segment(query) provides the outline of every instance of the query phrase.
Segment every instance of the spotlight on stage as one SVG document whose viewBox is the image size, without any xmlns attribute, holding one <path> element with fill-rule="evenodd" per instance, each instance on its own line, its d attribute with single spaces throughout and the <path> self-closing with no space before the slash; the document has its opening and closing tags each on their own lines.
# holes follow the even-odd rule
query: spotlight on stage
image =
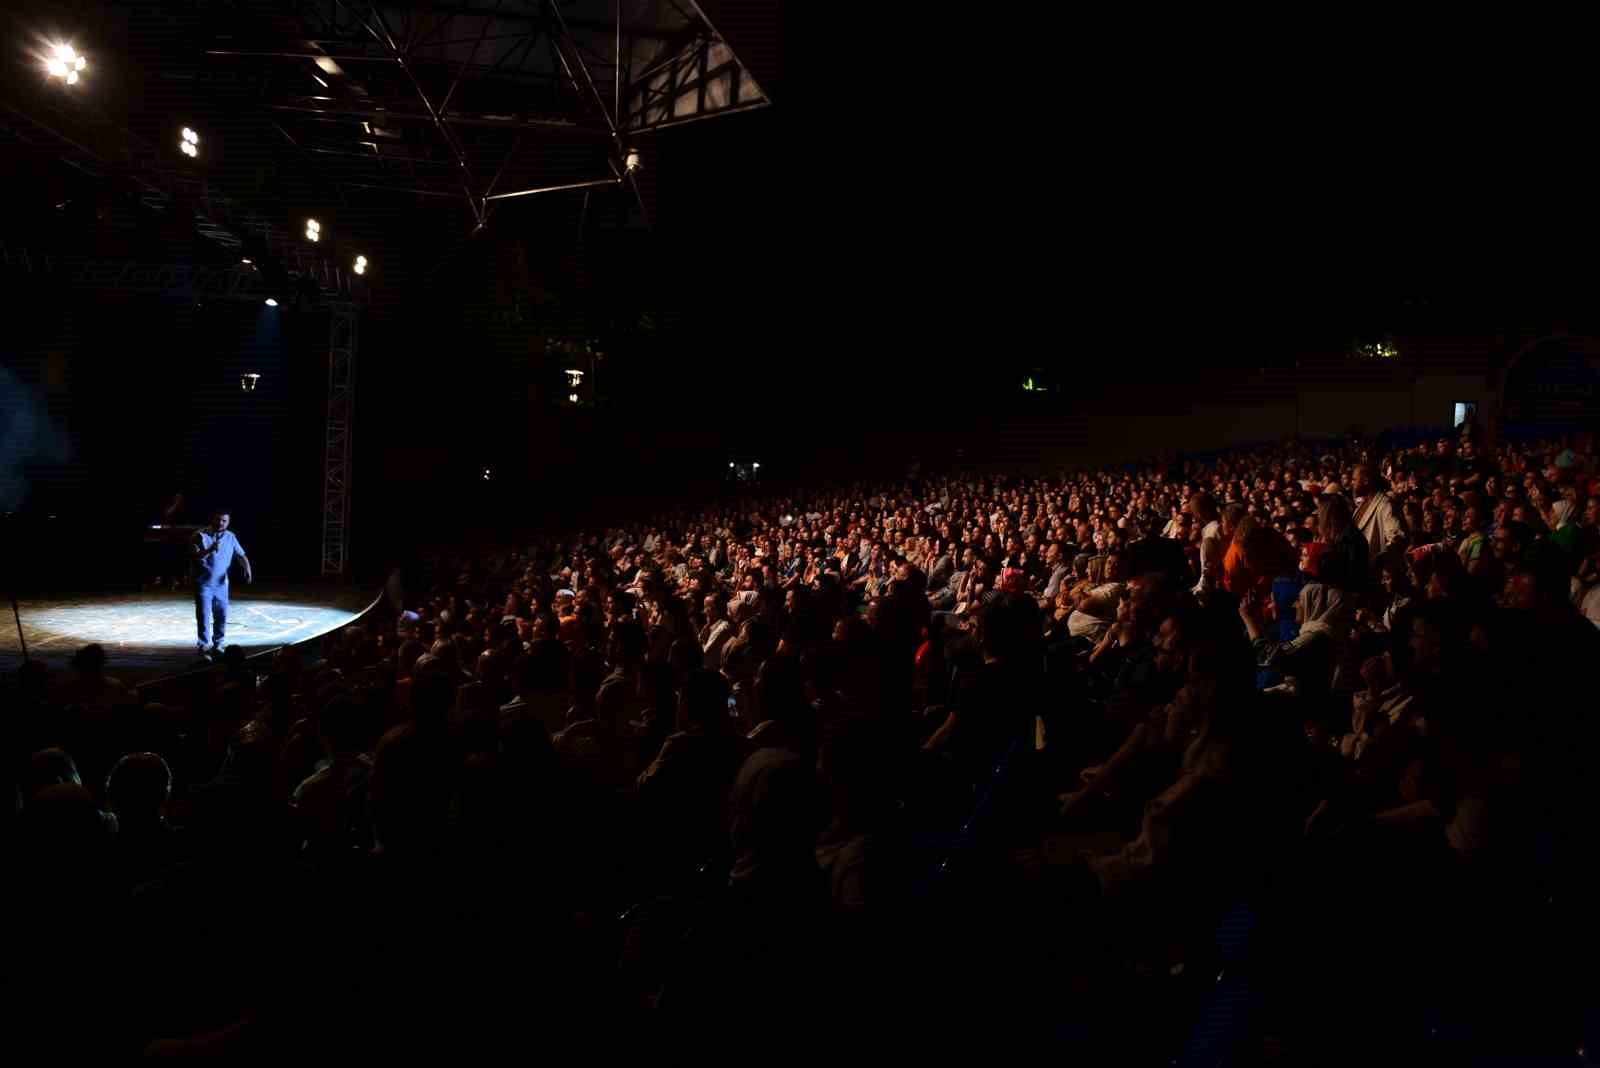
<svg viewBox="0 0 1600 1068">
<path fill-rule="evenodd" d="M 576 393 L 569 393 L 569 398 L 568 396 L 569 403 L 576 404 L 579 402 L 579 395 Z"/>
<path fill-rule="evenodd" d="M 254 392 L 261 376 L 257 373 L 242 373 L 240 376 L 240 386 L 243 391 L 248 392 Z"/>
<path fill-rule="evenodd" d="M 357 255 L 354 262 L 353 269 L 355 274 L 360 275 L 364 275 L 368 264 L 367 258 L 363 255 Z"/>
<path fill-rule="evenodd" d="M 314 218 L 306 219 L 306 224 L 305 235 L 308 240 L 314 243 L 320 240 L 320 223 Z"/>
<path fill-rule="evenodd" d="M 52 48 L 50 57 L 45 60 L 45 70 L 50 77 L 62 79 L 68 85 L 76 84 L 82 71 L 86 68 L 87 62 L 84 56 L 77 53 L 70 44 L 57 44 Z"/>
<path fill-rule="evenodd" d="M 576 369 L 567 369 L 563 372 L 568 376 L 568 383 L 571 388 L 575 389 L 581 386 L 581 381 L 585 373 L 584 371 Z"/>
<path fill-rule="evenodd" d="M 638 149 L 630 147 L 627 150 L 624 157 L 624 169 L 627 174 L 632 175 L 642 169 L 642 158 Z"/>
<path fill-rule="evenodd" d="M 278 307 L 278 301 L 272 297 L 267 297 L 264 302 L 267 307 Z"/>
<path fill-rule="evenodd" d="M 180 138 L 179 148 L 183 153 L 191 158 L 197 158 L 198 154 L 199 136 L 193 129 L 185 127 L 180 130 Z"/>
</svg>

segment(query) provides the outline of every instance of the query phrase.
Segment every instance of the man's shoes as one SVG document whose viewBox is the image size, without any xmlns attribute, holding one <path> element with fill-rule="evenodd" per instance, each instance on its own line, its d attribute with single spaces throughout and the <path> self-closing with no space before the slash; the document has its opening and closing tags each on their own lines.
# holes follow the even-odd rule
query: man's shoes
<svg viewBox="0 0 1600 1068">
<path fill-rule="evenodd" d="M 211 655 L 217 658 L 221 658 L 224 655 L 225 647 L 222 643 L 216 643 L 211 648 Z"/>
<path fill-rule="evenodd" d="M 212 648 L 200 644 L 197 648 L 197 655 L 201 660 L 210 661 L 213 656 Z"/>
</svg>

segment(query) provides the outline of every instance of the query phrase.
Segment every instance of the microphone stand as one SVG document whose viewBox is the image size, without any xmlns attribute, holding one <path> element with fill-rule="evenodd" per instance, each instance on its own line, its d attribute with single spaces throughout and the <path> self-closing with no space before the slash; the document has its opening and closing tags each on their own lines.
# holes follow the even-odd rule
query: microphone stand
<svg viewBox="0 0 1600 1068">
<path fill-rule="evenodd" d="M 24 663 L 28 663 L 30 659 L 23 630 L 20 621 L 20 613 L 14 585 L 10 594 L 10 599 L 16 627 L 23 656 Z"/>
</svg>

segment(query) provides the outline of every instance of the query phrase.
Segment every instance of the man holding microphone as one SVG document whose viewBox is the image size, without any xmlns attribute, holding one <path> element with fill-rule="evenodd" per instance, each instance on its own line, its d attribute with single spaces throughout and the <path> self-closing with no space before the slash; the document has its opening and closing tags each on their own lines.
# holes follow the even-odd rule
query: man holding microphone
<svg viewBox="0 0 1600 1068">
<path fill-rule="evenodd" d="M 246 582 L 252 582 L 251 564 L 237 538 L 229 528 L 230 516 L 228 510 L 220 509 L 213 516 L 210 527 L 197 531 L 193 545 L 193 579 L 198 639 L 198 654 L 203 658 L 213 653 L 220 654 L 223 650 L 228 602 L 228 577 L 230 566 L 236 557 L 242 565 Z M 210 625 L 214 619 L 214 634 Z"/>
</svg>

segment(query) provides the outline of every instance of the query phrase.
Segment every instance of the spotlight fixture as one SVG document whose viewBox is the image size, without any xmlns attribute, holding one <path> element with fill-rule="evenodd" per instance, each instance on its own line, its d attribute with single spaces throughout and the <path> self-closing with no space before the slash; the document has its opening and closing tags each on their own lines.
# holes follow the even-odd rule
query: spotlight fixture
<svg viewBox="0 0 1600 1068">
<path fill-rule="evenodd" d="M 636 173 L 642 169 L 642 158 L 638 148 L 631 147 L 626 150 L 624 157 L 624 169 L 627 174 L 631 175 Z"/>
<path fill-rule="evenodd" d="M 180 130 L 180 139 L 179 148 L 186 155 L 195 159 L 198 155 L 199 136 L 193 129 L 185 127 Z"/>
<path fill-rule="evenodd" d="M 759 462 L 755 462 L 751 464 L 753 470 L 759 470 L 761 466 Z"/>
<path fill-rule="evenodd" d="M 70 44 L 58 44 L 52 47 L 51 56 L 45 62 L 45 69 L 49 76 L 62 79 L 67 85 L 76 84 L 82 71 L 86 68 L 87 62 L 85 57 L 75 51 Z"/>
<path fill-rule="evenodd" d="M 306 221 L 305 235 L 308 240 L 314 243 L 320 240 L 320 224 L 315 218 L 308 218 Z"/>
<path fill-rule="evenodd" d="M 569 403 L 577 404 L 579 400 L 579 395 L 576 393 L 569 393 Z"/>
<path fill-rule="evenodd" d="M 254 392 L 260 377 L 259 373 L 244 373 L 240 375 L 240 386 L 243 391 L 248 392 Z"/>
<path fill-rule="evenodd" d="M 264 302 L 267 307 L 278 307 L 278 301 L 272 297 L 267 297 Z"/>
<path fill-rule="evenodd" d="M 246 257 L 241 259 L 241 264 L 246 265 L 253 265 L 252 259 Z"/>
<path fill-rule="evenodd" d="M 368 264 L 367 258 L 363 255 L 357 255 L 354 262 L 353 269 L 355 274 L 360 275 L 364 275 Z"/>
<path fill-rule="evenodd" d="M 568 376 L 570 387 L 575 388 L 579 387 L 585 372 L 577 369 L 568 369 L 563 372 Z"/>
</svg>

